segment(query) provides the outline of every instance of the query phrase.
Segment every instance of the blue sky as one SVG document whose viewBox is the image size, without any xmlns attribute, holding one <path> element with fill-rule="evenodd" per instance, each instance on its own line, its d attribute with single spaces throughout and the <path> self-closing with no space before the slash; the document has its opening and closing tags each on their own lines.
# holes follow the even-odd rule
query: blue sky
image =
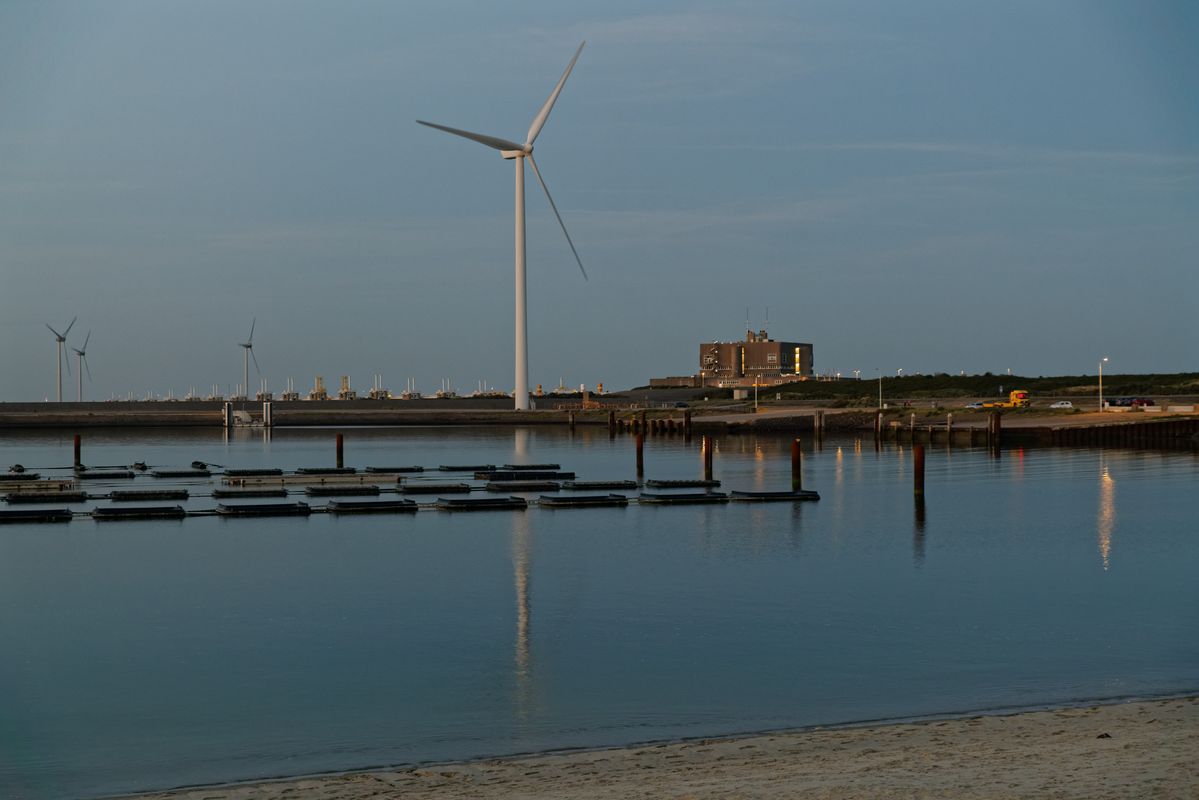
<svg viewBox="0 0 1199 800">
<path fill-rule="evenodd" d="M 305 390 L 316 374 L 366 389 L 377 371 L 395 391 L 411 376 L 427 392 L 449 377 L 459 387 L 512 386 L 512 169 L 494 151 L 414 124 L 417 118 L 519 140 L 580 40 L 589 42 L 536 147 L 542 169 L 592 278 L 584 283 L 544 200 L 528 183 L 530 381 L 624 387 L 695 370 L 699 341 L 740 337 L 748 306 L 756 328 L 769 310 L 772 335 L 814 343 L 817 371 L 1078 373 L 1107 354 L 1112 373 L 1196 370 L 1199 227 L 1199 6 L 1188 2 L 393 3 L 389 2 L 7 2 L 0 3 L 0 400 L 53 397 L 54 340 L 47 329 L 79 316 L 71 345 L 91 330 L 92 398 L 230 388 L 241 379 L 241 341 L 256 316 L 255 353 L 273 390 L 290 376 Z"/>
</svg>

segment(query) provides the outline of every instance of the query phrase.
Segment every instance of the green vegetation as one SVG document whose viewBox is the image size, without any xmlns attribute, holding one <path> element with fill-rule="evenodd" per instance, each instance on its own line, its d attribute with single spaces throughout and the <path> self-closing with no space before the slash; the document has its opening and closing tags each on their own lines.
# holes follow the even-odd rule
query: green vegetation
<svg viewBox="0 0 1199 800">
<path fill-rule="evenodd" d="M 961 376 L 943 373 L 930 375 L 883 376 L 882 391 L 886 401 L 903 400 L 970 398 L 1000 398 L 1013 389 L 1027 389 L 1034 398 L 1098 396 L 1098 378 L 1094 375 L 1037 377 L 986 374 Z M 818 401 L 837 406 L 872 405 L 877 402 L 879 386 L 877 378 L 843 379 L 837 380 L 809 380 L 776 387 L 759 387 L 759 396 L 763 404 L 773 401 L 776 394 L 782 394 L 782 401 Z M 1104 374 L 1104 396 L 1199 395 L 1199 373 L 1175 373 L 1171 374 Z M 692 390 L 692 394 L 706 396 L 714 400 L 731 398 L 731 389 Z"/>
</svg>

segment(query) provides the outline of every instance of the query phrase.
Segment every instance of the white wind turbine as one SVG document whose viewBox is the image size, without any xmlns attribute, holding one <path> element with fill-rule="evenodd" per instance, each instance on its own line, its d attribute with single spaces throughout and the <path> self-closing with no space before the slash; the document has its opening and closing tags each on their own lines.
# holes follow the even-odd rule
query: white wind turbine
<svg viewBox="0 0 1199 800">
<path fill-rule="evenodd" d="M 46 326 L 55 335 L 57 355 L 56 360 L 56 402 L 62 402 L 62 368 L 65 358 L 63 351 L 63 347 L 66 341 L 66 337 L 78 318 L 76 316 L 61 334 L 47 323 Z M 67 360 L 67 368 L 68 374 L 70 373 L 69 364 Z"/>
<path fill-rule="evenodd" d="M 533 144 L 544 125 L 586 42 L 580 45 L 551 94 L 532 121 L 524 144 L 419 120 L 418 123 L 478 142 L 499 151 L 505 160 L 515 160 L 515 410 L 528 410 L 529 404 L 527 353 L 527 337 L 525 233 L 524 164 L 527 159 L 561 227 L 585 280 L 587 276 L 580 258 L 532 155 Z"/>
<path fill-rule="evenodd" d="M 244 349 L 244 374 L 243 389 L 245 398 L 249 400 L 248 379 L 248 366 L 251 358 L 253 358 L 257 374 L 261 374 L 256 358 L 253 354 L 252 350 L 253 346 L 252 341 L 254 330 L 256 323 L 256 319 L 254 317 L 247 342 L 238 344 Z"/>
<path fill-rule="evenodd" d="M 83 371 L 86 367 L 89 382 L 91 381 L 90 368 L 86 359 L 86 350 L 90 337 L 90 329 L 81 348 L 71 348 L 77 354 L 78 401 L 83 402 Z"/>
</svg>

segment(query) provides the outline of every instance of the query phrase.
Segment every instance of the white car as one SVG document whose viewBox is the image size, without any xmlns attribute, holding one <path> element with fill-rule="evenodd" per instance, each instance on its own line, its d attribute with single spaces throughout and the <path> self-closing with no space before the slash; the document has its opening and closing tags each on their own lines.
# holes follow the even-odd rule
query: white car
<svg viewBox="0 0 1199 800">
<path fill-rule="evenodd" d="M 1074 407 L 1071 401 L 1062 400 L 1052 403 L 1048 408 L 1055 409 L 1073 409 Z"/>
</svg>

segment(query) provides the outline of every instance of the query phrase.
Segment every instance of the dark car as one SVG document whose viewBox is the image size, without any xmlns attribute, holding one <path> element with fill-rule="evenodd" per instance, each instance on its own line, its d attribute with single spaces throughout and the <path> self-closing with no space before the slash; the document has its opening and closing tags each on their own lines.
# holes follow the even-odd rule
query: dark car
<svg viewBox="0 0 1199 800">
<path fill-rule="evenodd" d="M 1147 398 L 1132 398 L 1130 405 L 1133 407 L 1137 407 L 1156 406 L 1155 402 L 1151 399 Z"/>
<path fill-rule="evenodd" d="M 674 402 L 674 407 L 682 409 L 689 408 L 689 403 L 681 401 Z"/>
</svg>

